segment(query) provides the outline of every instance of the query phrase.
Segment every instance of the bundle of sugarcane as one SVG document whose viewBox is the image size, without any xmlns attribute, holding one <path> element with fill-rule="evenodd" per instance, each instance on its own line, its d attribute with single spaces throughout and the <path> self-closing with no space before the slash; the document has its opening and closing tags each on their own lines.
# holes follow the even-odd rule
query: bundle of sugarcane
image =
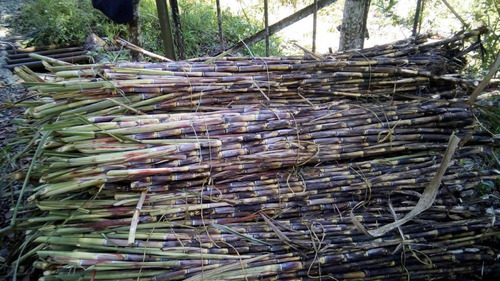
<svg viewBox="0 0 500 281">
<path fill-rule="evenodd" d="M 462 148 L 448 168 L 442 182 L 445 187 L 424 216 L 380 237 L 370 237 L 357 228 L 354 219 L 368 229 L 392 222 L 414 207 L 424 187 L 428 185 L 442 159 L 439 152 L 429 152 L 390 158 L 285 170 L 278 170 L 249 175 L 247 179 L 229 178 L 220 184 L 186 181 L 145 191 L 140 194 L 124 190 L 115 185 L 91 188 L 87 194 L 55 196 L 53 200 L 41 200 L 36 203 L 38 207 L 49 212 L 46 216 L 27 220 L 24 227 L 36 229 L 35 242 L 42 243 L 37 254 L 43 259 L 35 264 L 46 272 L 43 280 L 135 280 L 177 280 L 186 278 L 216 280 L 276 278 L 282 279 L 295 278 L 307 280 L 319 276 L 341 279 L 395 279 L 407 274 L 414 279 L 427 279 L 429 275 L 447 277 L 457 274 L 479 273 L 478 263 L 484 266 L 483 271 L 489 271 L 498 251 L 481 244 L 482 240 L 499 233 L 498 211 L 485 212 L 482 206 L 457 203 L 473 194 L 477 181 L 499 178 L 493 170 L 488 171 L 472 160 L 485 152 L 477 148 Z"/>
<path fill-rule="evenodd" d="M 445 101 L 434 101 L 422 103 L 407 103 L 395 106 L 364 106 L 338 103 L 291 110 L 247 108 L 203 113 L 185 113 L 156 115 L 83 117 L 79 120 L 57 122 L 44 128 L 52 132 L 45 146 L 44 156 L 50 156 L 38 170 L 44 176 L 40 179 L 45 182 L 31 198 L 45 198 L 70 192 L 78 192 L 86 187 L 109 183 L 123 184 L 129 188 L 140 190 L 149 186 L 186 180 L 204 179 L 208 177 L 217 182 L 230 176 L 235 177 L 249 175 L 265 170 L 325 162 L 446 148 L 449 135 L 453 132 L 466 139 L 468 144 L 497 144 L 499 139 L 478 127 L 472 135 L 466 127 L 474 123 L 473 111 L 465 106 L 451 105 Z"/>
<path fill-rule="evenodd" d="M 37 208 L 47 212 L 43 217 L 29 218 L 24 225 L 38 227 L 41 222 L 64 222 L 79 223 L 80 231 L 66 227 L 56 231 L 85 233 L 92 230 L 93 222 L 87 222 L 89 218 L 105 220 L 107 224 L 119 227 L 129 223 L 138 206 L 143 220 L 150 221 L 160 217 L 166 220 L 190 220 L 189 225 L 199 226 L 213 222 L 224 223 L 255 218 L 255 213 L 260 212 L 282 218 L 293 218 L 308 213 L 322 211 L 344 212 L 360 206 L 376 211 L 367 207 L 370 203 L 387 204 L 389 200 L 404 210 L 412 206 L 416 197 L 430 182 L 442 159 L 437 152 L 427 152 L 411 155 L 405 155 L 392 158 L 328 165 L 273 170 L 227 179 L 216 183 L 207 179 L 170 182 L 152 185 L 140 192 L 131 192 L 124 183 L 91 187 L 74 199 L 75 195 L 70 193 L 36 201 Z M 498 172 L 486 169 L 472 160 L 485 152 L 481 147 L 461 149 L 458 159 L 449 166 L 441 182 L 445 187 L 441 192 L 444 198 L 438 198 L 436 204 L 452 206 L 458 202 L 457 198 L 464 199 L 475 195 L 475 188 L 480 181 L 498 179 Z M 434 207 L 432 210 L 460 216 L 461 214 L 474 215 L 480 214 L 481 209 L 445 208 Z M 151 181 L 162 180 L 162 176 L 151 177 Z M 80 210 L 87 210 L 80 214 L 72 213 Z M 109 227 L 105 231 L 112 231 L 114 227 Z"/>
<path fill-rule="evenodd" d="M 46 97 L 28 110 L 29 116 L 45 120 L 51 117 L 68 118 L 77 113 L 92 116 L 129 113 L 155 113 L 174 110 L 179 111 L 204 111 L 219 110 L 229 107 L 243 108 L 259 104 L 270 107 L 305 107 L 337 100 L 341 97 L 358 98 L 371 98 L 397 100 L 421 97 L 453 97 L 460 96 L 467 92 L 473 81 L 464 80 L 453 75 L 464 66 L 463 57 L 468 51 L 458 46 L 464 39 L 484 33 L 481 29 L 436 42 L 426 43 L 427 37 L 420 37 L 357 52 L 335 54 L 318 59 L 314 57 L 244 58 L 228 57 L 167 63 L 130 63 L 46 66 L 55 75 L 53 81 L 43 81 L 32 73 L 18 69 L 18 74 L 42 96 Z"/>
<path fill-rule="evenodd" d="M 208 58 L 169 63 L 126 63 L 95 65 L 47 65 L 54 75 L 45 82 L 27 69 L 17 71 L 41 98 L 27 103 L 27 115 L 41 125 L 36 157 L 40 163 L 30 171 L 42 181 L 21 210 L 33 215 L 18 219 L 18 226 L 28 231 L 27 239 L 37 245 L 19 260 L 37 252 L 36 267 L 44 270 L 43 280 L 203 280 L 266 279 L 308 280 L 320 277 L 343 279 L 398 279 L 405 275 L 420 279 L 478 273 L 484 264 L 484 273 L 489 271 L 499 251 L 482 242 L 499 233 L 497 202 L 490 196 L 475 204 L 478 183 L 497 181 L 498 172 L 477 162 L 499 144 L 499 138 L 477 123 L 482 106 L 470 106 L 459 99 L 443 99 L 466 93 L 471 82 L 451 75 L 464 65 L 460 58 L 467 52 L 457 45 L 464 39 L 485 32 L 480 30 L 426 44 L 427 37 L 412 38 L 397 43 L 359 51 L 320 56 L 269 58 Z M 428 187 L 434 184 L 435 173 L 440 175 L 441 189 L 423 215 L 380 235 L 372 235 L 370 231 L 398 220 L 418 207 Z M 450 135 L 457 135 L 463 140 L 451 163 L 445 153 Z M 481 105 L 498 106 L 497 102 L 483 102 Z"/>
<path fill-rule="evenodd" d="M 369 280 L 373 279 L 398 278 L 407 274 L 413 279 L 427 279 L 429 275 L 447 277 L 457 274 L 478 273 L 483 269 L 476 267 L 481 263 L 486 274 L 495 259 L 497 251 L 490 247 L 481 245 L 480 240 L 498 234 L 498 224 L 488 219 L 457 219 L 453 221 L 443 222 L 442 218 L 434 218 L 431 212 L 429 217 L 421 222 L 400 227 L 401 235 L 388 235 L 378 238 L 368 238 L 353 226 L 350 218 L 336 216 L 330 217 L 316 214 L 314 219 L 275 220 L 260 213 L 261 222 L 244 222 L 225 224 L 213 224 L 195 228 L 181 222 L 167 221 L 148 224 L 149 229 L 138 229 L 134 246 L 127 244 L 127 230 L 118 228 L 104 233 L 75 234 L 39 236 L 35 241 L 49 244 L 51 248 L 37 252 L 43 260 L 35 264 L 46 271 L 43 280 L 137 280 L 176 280 L 194 278 L 188 280 L 238 280 L 247 278 L 254 280 L 265 278 L 273 279 L 333 277 L 339 279 Z M 358 219 L 366 219 L 365 225 L 376 228 L 376 222 L 391 222 L 391 216 L 384 217 L 359 214 Z M 497 231 L 484 232 L 493 228 Z"/>
<path fill-rule="evenodd" d="M 217 183 L 206 179 L 198 180 L 188 180 L 152 185 L 140 193 L 130 191 L 125 184 L 108 184 L 89 188 L 85 196 L 81 193 L 77 200 L 66 199 L 61 202 L 61 198 L 74 198 L 72 193 L 37 201 L 37 207 L 48 212 L 44 217 L 32 218 L 26 222 L 33 224 L 50 221 L 77 221 L 92 218 L 119 220 L 132 217 L 140 200 L 142 207 L 141 212 L 151 219 L 160 215 L 165 219 L 188 219 L 197 214 L 216 221 L 230 221 L 236 218 L 244 218 L 260 211 L 282 217 L 296 216 L 304 212 L 331 210 L 344 211 L 369 201 L 385 205 L 388 201 L 387 194 L 394 193 L 391 200 L 398 203 L 403 202 L 411 206 L 412 196 L 421 191 L 428 185 L 442 158 L 437 153 L 427 152 L 413 155 L 407 155 L 386 159 L 310 167 L 283 169 L 250 174 L 242 177 L 229 178 Z M 459 159 L 448 168 L 442 182 L 446 187 L 442 192 L 450 198 L 439 199 L 440 204 L 455 204 L 459 198 L 466 198 L 474 195 L 474 187 L 482 180 L 495 180 L 499 175 L 492 170 L 483 169 L 472 161 L 472 157 L 484 153 L 483 148 L 465 148 L 460 153 Z M 82 208 L 91 211 L 81 215 L 68 217 L 70 211 Z M 201 225 L 204 221 L 192 220 L 190 225 Z M 163 180 L 162 176 L 155 176 L 149 180 Z M 92 202 L 85 202 L 91 198 Z M 81 228 L 85 232 L 89 229 Z"/>
<path fill-rule="evenodd" d="M 416 279 L 426 279 L 430 273 L 445 277 L 456 274 L 479 273 L 478 263 L 483 266 L 483 272 L 489 271 L 497 253 L 495 249 L 480 244 L 480 240 L 498 234 L 498 223 L 492 222 L 491 218 L 465 219 L 457 215 L 446 215 L 446 206 L 441 206 L 441 211 L 429 211 L 423 220 L 401 227 L 402 237 L 393 234 L 378 238 L 369 238 L 354 227 L 350 218 L 341 214 L 331 217 L 324 213 L 313 212 L 300 218 L 288 219 L 272 219 L 261 213 L 256 213 L 261 222 L 230 222 L 208 223 L 195 227 L 191 226 L 192 219 L 182 220 L 170 220 L 140 224 L 135 234 L 136 240 L 130 244 L 128 227 L 114 225 L 106 221 L 94 222 L 92 227 L 82 231 L 91 224 L 72 224 L 55 229 L 49 227 L 34 241 L 47 244 L 50 248 L 37 252 L 43 260 L 36 265 L 45 270 L 44 280 L 73 280 L 80 277 L 84 280 L 131 280 L 140 277 L 144 280 L 172 280 L 189 278 L 216 280 L 271 278 L 299 278 L 332 276 L 339 279 L 397 278 L 406 273 Z M 387 206 L 365 209 L 366 214 L 355 216 L 367 226 L 375 228 L 381 223 L 387 223 L 393 220 L 392 216 L 373 215 L 373 211 L 387 211 Z M 469 216 L 466 209 L 462 209 L 462 216 Z M 407 211 L 400 208 L 392 208 L 396 212 Z M 114 227 L 100 230 L 105 225 Z"/>
<path fill-rule="evenodd" d="M 46 126 L 45 165 L 37 168 L 44 183 L 31 198 L 45 215 L 22 220 L 20 226 L 33 230 L 40 260 L 36 265 L 45 270 L 44 280 L 107 280 L 132 280 L 140 277 L 144 280 L 199 279 L 290 278 L 307 279 L 316 276 L 362 279 L 396 278 L 408 271 L 412 278 L 425 279 L 431 274 L 447 276 L 477 272 L 477 264 L 490 264 L 496 256 L 495 250 L 479 245 L 480 238 L 499 233 L 494 211 L 486 219 L 483 207 L 459 204 L 474 192 L 474 188 L 480 181 L 498 179 L 495 170 L 481 169 L 473 159 L 489 150 L 488 144 L 496 145 L 498 140 L 479 127 L 472 131 L 475 113 L 471 108 L 441 100 L 376 106 L 342 101 L 313 107 L 280 109 L 236 108 L 206 113 L 186 113 L 151 115 L 82 117 L 76 120 L 62 120 Z M 388 223 L 414 208 L 423 189 L 428 185 L 442 160 L 442 154 L 453 131 L 466 140 L 455 161 L 450 164 L 441 182 L 446 188 L 422 218 L 400 227 L 401 233 L 391 232 L 381 237 L 369 237 L 356 228 L 348 212 L 354 208 L 356 221 L 369 229 Z M 404 263 L 399 260 L 402 253 L 411 257 Z M 465 245 L 470 252 L 459 252 Z M 455 267 L 451 259 L 460 263 Z"/>
</svg>

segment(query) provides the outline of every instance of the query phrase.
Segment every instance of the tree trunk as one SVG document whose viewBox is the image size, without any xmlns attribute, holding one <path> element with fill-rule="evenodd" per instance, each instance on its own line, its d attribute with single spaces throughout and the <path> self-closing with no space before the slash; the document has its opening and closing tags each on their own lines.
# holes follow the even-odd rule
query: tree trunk
<svg viewBox="0 0 500 281">
<path fill-rule="evenodd" d="M 174 38 L 175 44 L 177 47 L 178 54 L 178 59 L 182 59 L 181 60 L 185 59 L 185 51 L 180 18 L 179 12 L 178 1 L 176 0 L 170 0 L 170 5 L 172 13 L 175 34 Z"/>
<path fill-rule="evenodd" d="M 168 8 L 166 0 L 156 0 L 158 16 L 160 24 L 162 39 L 164 44 L 165 52 L 165 56 L 170 59 L 175 60 L 175 53 L 174 46 L 172 38 L 172 32 L 169 17 Z"/>
<path fill-rule="evenodd" d="M 370 0 L 346 0 L 345 2 L 343 14 L 343 19 L 340 31 L 340 38 L 339 49 L 340 51 L 352 49 L 363 49 L 364 41 L 366 33 L 366 23 L 370 4 Z"/>
<path fill-rule="evenodd" d="M 412 31 L 412 36 L 416 36 L 420 31 L 421 21 L 422 16 L 421 14 L 423 11 L 423 0 L 417 0 L 416 13 L 415 11 L 414 23 Z"/>
<path fill-rule="evenodd" d="M 219 40 L 222 51 L 225 51 L 225 47 L 223 35 L 222 16 L 220 1 L 221 0 L 216 0 L 217 17 L 218 23 L 218 30 Z"/>
<path fill-rule="evenodd" d="M 140 29 L 140 21 L 139 6 L 140 0 L 134 0 L 134 16 L 133 21 L 128 24 L 130 38 L 129 41 L 133 44 L 140 47 L 142 46 L 141 40 L 142 41 Z M 138 52 L 134 51 L 131 51 L 131 57 L 133 61 L 141 61 L 142 59 L 142 54 Z"/>
</svg>

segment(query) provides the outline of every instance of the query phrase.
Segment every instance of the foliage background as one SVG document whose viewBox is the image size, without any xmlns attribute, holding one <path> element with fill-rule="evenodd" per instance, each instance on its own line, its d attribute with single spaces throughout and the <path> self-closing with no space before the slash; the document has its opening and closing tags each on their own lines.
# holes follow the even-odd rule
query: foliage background
<svg viewBox="0 0 500 281">
<path fill-rule="evenodd" d="M 101 13 L 92 7 L 91 1 L 71 0 L 39 0 L 30 2 L 22 7 L 20 17 L 15 20 L 16 27 L 23 33 L 28 33 L 32 38 L 27 44 L 32 45 L 46 45 L 50 44 L 65 45 L 82 44 L 89 33 L 92 32 L 102 37 L 112 38 L 117 37 L 128 37 L 126 25 L 114 24 Z M 200 1 L 180 0 L 179 4 L 183 35 L 185 42 L 186 56 L 190 58 L 219 53 L 223 49 L 219 45 L 215 0 Z M 154 0 L 141 0 L 141 29 L 145 48 L 159 54 L 164 54 L 156 5 Z M 257 18 L 241 17 L 230 12 L 226 9 L 222 12 L 224 37 L 227 47 L 263 28 L 263 24 Z M 265 44 L 261 42 L 242 53 L 246 55 L 251 53 L 258 56 L 265 55 Z M 271 44 L 271 54 L 280 55 L 279 49 L 280 41 L 278 37 L 272 37 Z"/>
<path fill-rule="evenodd" d="M 492 31 L 481 38 L 482 47 L 476 52 L 471 53 L 469 68 L 467 70 L 468 74 L 479 77 L 483 76 L 487 70 L 489 65 L 495 60 L 497 54 L 500 50 L 500 1 L 496 0 L 446 0 L 456 11 L 468 26 L 463 26 L 459 19 L 448 9 L 442 0 L 425 0 L 421 23 L 421 32 L 430 32 L 437 33 L 441 35 L 448 36 L 464 29 L 471 29 L 486 26 Z M 371 23 L 379 26 L 383 29 L 391 26 L 398 29 L 406 36 L 410 36 L 412 30 L 415 13 L 416 1 L 411 0 L 372 0 L 371 19 Z M 379 19 L 374 22 L 374 18 Z"/>
<path fill-rule="evenodd" d="M 100 36 L 111 38 L 118 36 L 127 38 L 126 26 L 113 24 L 92 7 L 90 0 L 36 0 L 28 2 L 22 9 L 20 18 L 16 19 L 18 28 L 30 34 L 32 39 L 28 44 L 37 45 L 53 44 L 64 45 L 81 44 L 89 32 L 93 32 Z M 487 25 L 492 32 L 481 38 L 482 48 L 471 54 L 468 74 L 481 77 L 500 50 L 500 2 L 496 0 L 447 0 L 468 25 L 464 27 L 443 3 L 443 0 L 425 0 L 420 32 L 432 32 L 447 36 L 457 32 L 464 28 L 469 29 Z M 222 49 L 218 42 L 215 0 L 179 0 L 181 19 L 187 58 L 218 54 Z M 410 37 L 415 14 L 416 0 L 372 0 L 368 22 L 369 37 L 365 43 L 366 47 Z M 223 6 L 223 29 L 227 47 L 263 28 L 263 0 L 233 0 L 221 2 Z M 271 55 L 295 54 L 301 51 L 291 46 L 290 41 L 296 41 L 301 45 L 311 49 L 312 41 L 312 16 L 284 29 L 271 39 Z M 336 27 L 341 24 L 344 0 L 340 0 L 318 12 L 318 31 L 317 40 L 318 52 L 325 53 L 330 46 L 334 51 L 337 49 L 339 32 Z M 155 1 L 151 0 L 141 0 L 142 30 L 145 48 L 159 54 L 163 53 Z M 270 24 L 312 3 L 314 0 L 280 0 L 270 1 Z M 261 57 L 265 52 L 264 42 L 261 42 L 242 52 L 243 55 L 252 54 Z"/>
</svg>

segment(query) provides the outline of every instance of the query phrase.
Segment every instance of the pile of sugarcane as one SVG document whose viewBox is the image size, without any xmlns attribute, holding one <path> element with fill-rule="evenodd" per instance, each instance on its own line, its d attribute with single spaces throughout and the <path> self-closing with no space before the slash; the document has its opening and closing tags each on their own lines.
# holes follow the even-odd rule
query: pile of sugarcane
<svg viewBox="0 0 500 281">
<path fill-rule="evenodd" d="M 6 58 L 4 67 L 8 69 L 13 69 L 16 67 L 25 66 L 31 69 L 39 69 L 43 68 L 43 62 L 35 58 L 37 55 L 48 56 L 52 58 L 58 58 L 56 60 L 74 63 L 81 62 L 89 63 L 90 56 L 88 56 L 88 51 L 81 47 L 76 46 L 64 48 L 52 45 L 53 46 L 35 47 L 30 47 L 22 49 L 10 49 L 6 50 Z M 35 57 L 32 57 L 33 53 Z"/>
<path fill-rule="evenodd" d="M 427 37 L 412 38 L 394 44 L 352 52 L 323 56 L 267 58 L 206 58 L 174 63 L 122 63 L 102 65 L 69 65 L 52 61 L 48 68 L 54 74 L 45 80 L 24 68 L 17 71 L 40 98 L 26 103 L 27 124 L 39 124 L 38 158 L 32 172 L 41 180 L 21 210 L 32 215 L 20 218 L 18 227 L 25 229 L 33 248 L 19 258 L 23 261 L 35 253 L 35 268 L 43 270 L 42 280 L 287 280 L 340 279 L 374 280 L 448 278 L 469 275 L 483 276 L 493 270 L 499 251 L 491 242 L 500 232 L 498 201 L 495 196 L 479 197 L 477 185 L 498 180 L 498 171 L 485 164 L 500 139 L 478 123 L 485 107 L 498 106 L 498 102 L 483 100 L 479 106 L 463 102 L 473 82 L 453 75 L 465 65 L 460 58 L 465 52 L 459 44 L 464 39 L 484 32 L 480 30 L 426 44 Z M 434 190 L 431 203 L 405 223 L 398 223 L 417 210 Z M 386 231 L 381 230 L 395 222 L 399 224 Z"/>
<path fill-rule="evenodd" d="M 339 98 L 363 98 L 375 100 L 409 100 L 425 98 L 448 98 L 463 97 L 475 81 L 458 78 L 455 74 L 464 67 L 466 50 L 462 47 L 463 40 L 483 33 L 482 28 L 447 39 L 430 42 L 428 36 L 422 36 L 364 50 L 323 56 L 297 56 L 266 58 L 249 58 L 231 57 L 194 59 L 180 62 L 164 63 L 129 63 L 76 65 L 50 60 L 55 66 L 46 65 L 53 75 L 50 80 L 42 80 L 25 69 L 17 69 L 17 74 L 23 78 L 29 87 L 43 96 L 38 105 L 29 108 L 28 117 L 45 120 L 52 118 L 72 118 L 76 114 L 95 116 L 125 114 L 139 114 L 221 110 L 227 108 L 244 108 L 257 105 L 268 107 L 306 107 L 339 100 Z"/>
<path fill-rule="evenodd" d="M 90 124 L 73 126 L 61 121 L 47 126 L 51 129 L 51 139 L 44 144 L 47 149 L 45 165 L 38 170 L 45 175 L 40 180 L 45 183 L 31 198 L 44 198 L 73 191 L 100 184 L 125 184 L 131 189 L 140 190 L 144 188 L 182 180 L 210 178 L 217 181 L 224 178 L 257 173 L 269 169 L 319 164 L 317 163 L 389 155 L 395 153 L 408 153 L 446 148 L 449 136 L 454 132 L 460 137 L 468 139 L 468 144 L 484 144 L 495 143 L 499 140 L 478 128 L 474 134 L 468 135 L 467 126 L 473 123 L 473 112 L 465 106 L 451 106 L 447 101 L 433 101 L 424 103 L 406 103 L 396 106 L 387 105 L 366 107 L 354 104 L 328 104 L 314 108 L 293 109 L 235 109 L 205 113 L 187 113 L 138 116 L 98 116 L 85 119 Z"/>
</svg>

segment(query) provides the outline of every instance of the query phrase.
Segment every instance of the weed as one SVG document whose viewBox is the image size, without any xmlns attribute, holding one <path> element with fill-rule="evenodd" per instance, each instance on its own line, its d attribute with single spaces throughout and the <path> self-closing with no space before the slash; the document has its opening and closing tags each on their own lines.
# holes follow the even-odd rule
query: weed
<svg viewBox="0 0 500 281">
<path fill-rule="evenodd" d="M 500 183 L 499 184 L 498 179 L 496 183 L 494 181 L 488 180 L 484 180 L 483 182 L 482 180 L 476 188 L 476 190 L 478 194 L 478 196 L 482 196 L 486 195 L 491 194 L 496 190 L 496 185 L 497 187 Z"/>
<path fill-rule="evenodd" d="M 112 30 L 123 30 L 115 26 L 101 14 L 92 8 L 91 1 L 63 0 L 39 0 L 37 1 L 31 1 L 22 6 L 20 16 L 16 21 L 16 25 L 22 32 L 31 34 L 32 38 L 30 45 L 45 45 L 50 44 L 65 45 L 82 44 L 89 32 L 94 32 L 101 36 L 106 35 Z"/>
<path fill-rule="evenodd" d="M 79 45 L 83 44 L 87 35 L 92 32 L 102 37 L 113 38 L 118 36 L 127 38 L 127 26 L 114 24 L 102 14 L 93 8 L 90 1 L 66 0 L 39 0 L 26 3 L 22 8 L 20 17 L 16 21 L 16 25 L 21 32 L 30 34 L 32 38 L 28 45 L 42 45 L 55 44 L 64 46 L 71 45 Z M 179 2 L 182 29 L 187 58 L 218 54 L 222 51 L 219 41 L 215 1 L 191 1 L 185 0 Z M 141 17 L 141 28 L 144 48 L 163 55 L 164 53 L 155 1 L 151 0 L 143 0 L 140 7 Z M 223 10 L 223 29 L 225 41 L 225 48 L 258 31 L 262 26 L 258 21 L 233 15 L 229 10 Z M 251 53 L 257 56 L 265 55 L 265 47 L 263 42 L 243 51 L 243 55 Z M 271 54 L 279 55 L 278 47 L 280 43 L 280 39 L 276 37 L 271 37 Z"/>
</svg>

